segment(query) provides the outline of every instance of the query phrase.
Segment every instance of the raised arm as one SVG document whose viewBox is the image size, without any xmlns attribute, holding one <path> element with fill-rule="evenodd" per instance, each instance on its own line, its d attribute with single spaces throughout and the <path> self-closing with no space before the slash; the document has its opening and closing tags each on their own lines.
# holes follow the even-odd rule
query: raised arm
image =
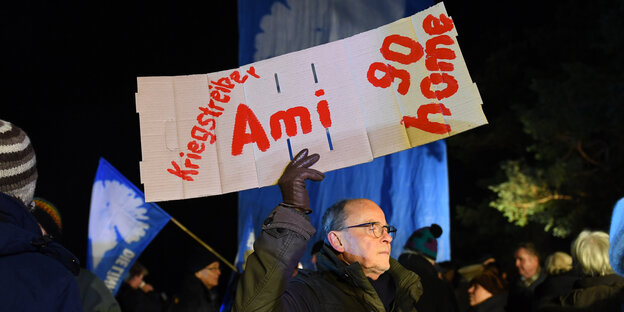
<svg viewBox="0 0 624 312">
<path fill-rule="evenodd" d="M 325 177 L 322 172 L 309 168 L 320 159 L 318 154 L 308 155 L 308 150 L 304 149 L 295 156 L 285 169 L 278 183 L 282 193 L 283 202 L 278 205 L 266 219 L 263 225 L 263 231 L 254 243 L 254 252 L 248 257 L 245 270 L 237 287 L 233 311 L 296 311 L 296 303 L 291 298 L 285 299 L 283 295 L 294 270 L 305 250 L 307 240 L 316 232 L 307 215 L 310 211 L 308 193 L 304 186 L 307 179 L 319 181 Z"/>
</svg>

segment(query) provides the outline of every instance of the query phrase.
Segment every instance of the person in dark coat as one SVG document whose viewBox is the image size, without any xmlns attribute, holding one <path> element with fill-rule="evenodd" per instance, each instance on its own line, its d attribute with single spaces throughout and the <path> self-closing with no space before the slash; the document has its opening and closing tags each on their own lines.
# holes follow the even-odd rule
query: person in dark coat
<svg viewBox="0 0 624 312">
<path fill-rule="evenodd" d="M 576 268 L 583 272 L 584 276 L 574 284 L 574 289 L 566 296 L 562 297 L 562 306 L 551 305 L 544 308 L 539 312 L 595 312 L 624 311 L 624 217 L 624 199 L 621 199 L 614 208 L 609 235 L 603 232 L 596 232 L 584 231 L 579 234 L 572 247 L 572 255 L 575 260 Z"/>
<path fill-rule="evenodd" d="M 604 312 L 613 311 L 621 312 L 621 303 L 618 297 L 624 290 L 624 277 L 615 274 L 609 262 L 609 235 L 601 231 L 582 231 L 573 244 L 572 255 L 577 262 L 583 273 L 583 277 L 575 283 L 574 288 L 569 294 L 562 299 L 563 306 L 572 306 L 578 308 L 589 308 L 597 304 L 604 304 L 604 302 L 612 302 L 612 305 L 602 306 Z"/>
<path fill-rule="evenodd" d="M 98 277 L 87 269 L 81 268 L 77 277 L 81 298 L 81 303 L 84 311 L 101 312 L 120 312 L 121 308 L 112 293 Z M 62 244 L 63 223 L 60 213 L 54 204 L 42 198 L 35 198 L 33 202 L 34 206 L 31 212 L 36 219 L 43 232 L 55 241 Z"/>
<path fill-rule="evenodd" d="M 154 287 L 150 284 L 144 281 L 144 277 L 148 275 L 148 271 L 147 268 L 137 261 L 132 266 L 129 271 L 128 277 L 122 283 L 117 293 L 116 297 L 121 307 L 121 311 L 126 312 L 157 312 L 164 311 L 166 307 L 165 303 L 161 296 L 154 291 Z"/>
<path fill-rule="evenodd" d="M 467 312 L 506 312 L 507 294 L 504 283 L 500 278 L 498 274 L 492 270 L 488 270 L 486 269 L 470 281 L 470 286 L 468 290 L 470 303 L 470 308 Z"/>
<path fill-rule="evenodd" d="M 43 233 L 35 218 L 30 212 L 32 205 L 37 177 L 36 160 L 34 150 L 27 135 L 18 127 L 8 122 L 0 120 L 0 302 L 2 311 L 82 311 L 79 288 L 75 276 L 79 271 L 79 262 L 73 254 Z"/>
<path fill-rule="evenodd" d="M 220 267 L 220 263 L 214 255 L 204 248 L 200 249 L 196 248 L 188 259 L 187 270 L 190 274 L 185 277 L 183 286 L 180 292 L 174 296 L 170 311 L 179 312 L 185 311 L 192 312 L 218 312 L 221 304 L 218 294 L 217 289 L 221 272 Z"/>
<path fill-rule="evenodd" d="M 547 258 L 545 262 L 545 269 L 547 273 L 547 276 L 544 282 L 536 287 L 535 292 L 535 299 L 538 311 L 543 309 L 546 305 L 559 305 L 559 297 L 566 295 L 572 291 L 574 283 L 581 277 L 577 270 L 573 269 L 573 263 L 572 258 L 568 253 L 558 251 L 554 253 Z"/>
<path fill-rule="evenodd" d="M 541 269 L 539 254 L 534 244 L 530 243 L 522 243 L 517 248 L 514 254 L 515 263 L 519 276 L 512 280 L 510 284 L 507 308 L 509 312 L 528 312 L 535 311 L 537 306 L 534 295 L 535 288 L 545 280 L 546 276 L 546 272 Z"/>
<path fill-rule="evenodd" d="M 437 257 L 437 239 L 442 235 L 442 228 L 435 223 L 430 226 L 421 228 L 413 232 L 405 244 L 404 249 L 398 260 L 404 267 L 416 273 L 420 277 L 423 288 L 423 294 L 416 305 L 418 312 L 438 311 L 453 312 L 458 311 L 457 302 L 453 290 L 449 285 L 439 278 L 437 270 L 435 268 L 435 261 Z"/>
</svg>

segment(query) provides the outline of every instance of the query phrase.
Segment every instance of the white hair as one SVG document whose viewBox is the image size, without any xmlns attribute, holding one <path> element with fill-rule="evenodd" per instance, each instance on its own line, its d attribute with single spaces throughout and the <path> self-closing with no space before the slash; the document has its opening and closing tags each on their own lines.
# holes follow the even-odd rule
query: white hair
<svg viewBox="0 0 624 312">
<path fill-rule="evenodd" d="M 573 261 L 571 256 L 564 252 L 559 251 L 552 254 L 546 259 L 545 264 L 546 271 L 551 275 L 555 275 L 559 274 L 564 273 L 571 270 Z"/>
<path fill-rule="evenodd" d="M 574 258 L 578 263 L 584 274 L 591 276 L 603 276 L 614 273 L 609 261 L 608 253 L 609 251 L 609 236 L 607 233 L 600 231 L 589 231 L 585 230 L 579 234 L 572 247 L 572 254 Z"/>
</svg>

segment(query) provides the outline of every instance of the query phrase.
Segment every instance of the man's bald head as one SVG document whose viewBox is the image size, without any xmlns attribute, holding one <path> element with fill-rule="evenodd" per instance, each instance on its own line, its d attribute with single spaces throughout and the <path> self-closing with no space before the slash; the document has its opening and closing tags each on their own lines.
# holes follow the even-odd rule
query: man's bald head
<svg viewBox="0 0 624 312">
<path fill-rule="evenodd" d="M 322 218 L 322 227 L 325 237 L 331 230 L 336 230 L 345 226 L 345 221 L 347 218 L 347 206 L 358 206 L 371 201 L 369 199 L 361 198 L 356 199 L 344 199 L 334 204 L 327 209 Z"/>
</svg>

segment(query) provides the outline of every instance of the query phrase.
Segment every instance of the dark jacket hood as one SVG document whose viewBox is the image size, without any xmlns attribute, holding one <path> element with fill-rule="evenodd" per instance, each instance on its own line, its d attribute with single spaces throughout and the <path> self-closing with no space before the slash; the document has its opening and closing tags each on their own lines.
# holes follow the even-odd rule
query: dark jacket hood
<svg viewBox="0 0 624 312">
<path fill-rule="evenodd" d="M 0 192 L 0 222 L 12 224 L 26 231 L 34 233 L 39 233 L 40 229 L 36 220 L 20 200 L 7 194 Z"/>
<path fill-rule="evenodd" d="M 4 193 L 0 193 L 0 256 L 15 254 L 26 252 L 39 252 L 56 260 L 64 266 L 76 276 L 79 272 L 79 261 L 74 255 L 59 244 L 55 242 L 48 236 L 43 236 L 36 220 L 23 204 L 17 199 Z"/>
</svg>

